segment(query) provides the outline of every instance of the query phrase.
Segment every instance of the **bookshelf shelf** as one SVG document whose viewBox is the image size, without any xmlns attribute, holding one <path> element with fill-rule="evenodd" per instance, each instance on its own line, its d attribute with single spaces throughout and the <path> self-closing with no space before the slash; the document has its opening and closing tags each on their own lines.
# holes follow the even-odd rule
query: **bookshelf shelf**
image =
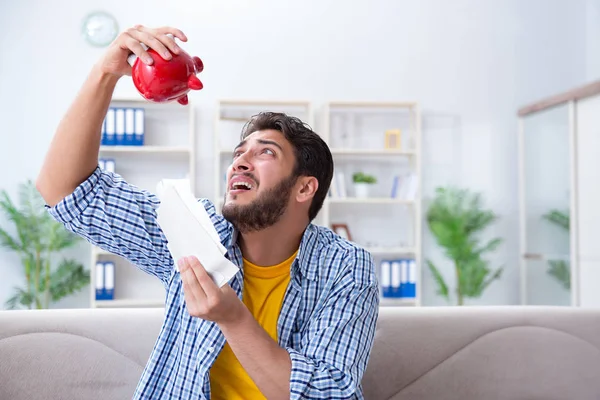
<svg viewBox="0 0 600 400">
<path fill-rule="evenodd" d="M 382 297 L 380 300 L 380 306 L 383 307 L 389 307 L 410 306 L 414 306 L 418 305 L 417 301 L 416 299 L 400 298 L 390 298 Z"/>
<path fill-rule="evenodd" d="M 158 182 L 163 179 L 189 179 L 192 192 L 195 192 L 196 136 L 195 110 L 192 102 L 185 106 L 175 103 L 151 103 L 141 97 L 132 98 L 112 97 L 110 107 L 135 108 L 144 109 L 144 138 L 143 145 L 104 145 L 100 147 L 100 158 L 114 161 L 114 172 L 124 178 L 127 182 L 144 190 L 155 193 Z M 90 304 L 92 308 L 131 307 L 163 307 L 165 294 L 163 285 L 157 278 L 143 271 L 124 258 L 92 245 L 90 260 Z M 97 299 L 96 288 L 97 275 L 96 266 L 105 263 L 113 263 L 114 292 L 113 300 Z"/>
<path fill-rule="evenodd" d="M 390 149 L 359 149 L 339 148 L 337 149 L 331 149 L 332 155 L 335 156 L 396 156 L 400 155 L 409 156 L 414 156 L 417 154 L 413 151 L 400 150 Z"/>
<path fill-rule="evenodd" d="M 410 205 L 414 205 L 415 202 L 412 200 L 408 200 L 402 199 L 381 197 L 379 198 L 364 198 L 348 197 L 343 198 L 329 198 L 325 201 L 330 204 L 395 204 Z"/>
<path fill-rule="evenodd" d="M 189 147 L 185 146 L 101 146 L 100 151 L 104 153 L 192 153 L 193 150 Z"/>
<path fill-rule="evenodd" d="M 377 269 L 383 260 L 414 259 L 416 266 L 417 286 L 415 298 L 381 298 L 384 306 L 419 306 L 421 302 L 421 228 L 422 218 L 420 189 L 421 185 L 421 124 L 418 104 L 414 102 L 360 102 L 334 101 L 326 103 L 324 113 L 324 127 L 314 126 L 311 104 L 305 101 L 231 100 L 220 100 L 216 106 L 214 135 L 215 173 L 214 202 L 220 212 L 223 205 L 225 174 L 243 127 L 252 116 L 263 110 L 280 111 L 297 117 L 315 128 L 327 143 L 334 158 L 335 175 L 332 188 L 340 184 L 341 190 L 332 190 L 313 224 L 329 227 L 347 225 L 353 242 L 363 247 L 374 256 Z M 377 182 L 364 198 L 352 181 L 355 172 L 362 172 L 377 176 Z"/>
<path fill-rule="evenodd" d="M 374 255 L 413 255 L 417 253 L 417 249 L 410 247 L 366 247 L 367 251 Z"/>
<path fill-rule="evenodd" d="M 343 226 L 353 241 L 367 249 L 373 256 L 380 282 L 382 277 L 381 266 L 384 261 L 414 260 L 414 263 L 400 263 L 403 269 L 405 264 L 416 276 L 416 298 L 380 298 L 383 306 L 419 306 L 421 302 L 421 231 L 423 218 L 421 208 L 421 130 L 420 111 L 417 102 L 396 102 L 332 101 L 326 104 L 324 137 L 330 148 L 334 158 L 335 172 L 330 193 L 325 202 L 322 212 L 328 227 Z M 354 182 L 354 176 L 361 173 L 375 177 L 375 182 L 368 186 L 368 194 Z"/>
<path fill-rule="evenodd" d="M 113 300 L 96 300 L 95 302 L 97 308 L 123 308 L 146 307 L 164 307 L 164 299 L 117 299 Z"/>
</svg>

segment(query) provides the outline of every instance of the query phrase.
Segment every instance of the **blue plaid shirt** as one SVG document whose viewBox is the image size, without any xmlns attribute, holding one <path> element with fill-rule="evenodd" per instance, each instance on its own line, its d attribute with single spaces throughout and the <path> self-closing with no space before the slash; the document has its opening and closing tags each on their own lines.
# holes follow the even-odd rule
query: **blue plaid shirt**
<svg viewBox="0 0 600 400">
<path fill-rule="evenodd" d="M 286 291 L 277 326 L 279 345 L 289 352 L 292 367 L 290 381 L 291 399 L 363 399 L 361 380 L 369 358 L 374 337 L 379 305 L 379 291 L 372 258 L 368 252 L 340 238 L 328 229 L 310 224 L 304 233 L 296 260 L 292 263 L 290 283 Z M 190 316 L 186 309 L 180 276 L 176 271 L 173 259 L 166 245 L 167 241 L 156 221 L 156 211 L 160 200 L 152 194 L 127 183 L 119 175 L 105 172 L 97 168 L 92 175 L 56 206 L 49 208 L 50 214 L 70 230 L 103 249 L 124 257 L 142 270 L 159 278 L 166 289 L 165 319 L 156 343 L 134 394 L 134 399 L 210 399 L 209 371 L 225 342 L 225 338 L 215 323 Z M 218 214 L 210 201 L 201 199 L 227 251 L 227 257 L 241 269 L 229 284 L 241 298 L 243 286 L 242 254 L 236 242 L 236 233 L 231 224 Z"/>
</svg>

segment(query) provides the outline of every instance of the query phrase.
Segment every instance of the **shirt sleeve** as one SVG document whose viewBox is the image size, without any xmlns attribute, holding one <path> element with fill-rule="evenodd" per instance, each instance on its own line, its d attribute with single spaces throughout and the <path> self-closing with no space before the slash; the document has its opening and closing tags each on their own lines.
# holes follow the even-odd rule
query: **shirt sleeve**
<svg viewBox="0 0 600 400">
<path fill-rule="evenodd" d="M 167 246 L 167 241 L 157 222 L 156 210 L 161 202 L 155 195 L 131 185 L 118 175 L 103 171 L 98 167 L 92 174 L 69 195 L 53 207 L 46 206 L 52 217 L 62 224 L 70 231 L 82 237 L 92 244 L 112 253 L 123 257 L 147 273 L 157 276 L 166 284 L 170 278 L 173 269 L 173 261 Z"/>
<path fill-rule="evenodd" d="M 292 365 L 290 383 L 291 399 L 356 399 L 361 389 L 360 384 L 369 359 L 374 339 L 379 307 L 379 291 L 377 282 L 374 276 L 372 259 L 368 253 L 359 253 L 359 257 L 346 258 L 344 272 L 334 285 L 324 305 L 311 321 L 306 338 L 303 342 L 302 350 L 286 349 L 290 355 Z M 356 280 L 356 270 L 373 276 L 366 281 Z"/>
</svg>

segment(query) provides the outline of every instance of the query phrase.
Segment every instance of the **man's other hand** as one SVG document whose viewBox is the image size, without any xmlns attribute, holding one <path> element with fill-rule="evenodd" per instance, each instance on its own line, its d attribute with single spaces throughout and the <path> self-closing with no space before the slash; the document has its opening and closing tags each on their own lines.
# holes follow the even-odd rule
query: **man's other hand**
<svg viewBox="0 0 600 400">
<path fill-rule="evenodd" d="M 186 304 L 189 314 L 192 316 L 215 322 L 219 324 L 224 323 L 234 323 L 242 317 L 243 313 L 244 305 L 237 296 L 233 289 L 227 284 L 220 288 L 216 285 L 198 259 L 194 256 L 189 256 L 178 259 L 178 264 L 181 276 Z"/>
</svg>

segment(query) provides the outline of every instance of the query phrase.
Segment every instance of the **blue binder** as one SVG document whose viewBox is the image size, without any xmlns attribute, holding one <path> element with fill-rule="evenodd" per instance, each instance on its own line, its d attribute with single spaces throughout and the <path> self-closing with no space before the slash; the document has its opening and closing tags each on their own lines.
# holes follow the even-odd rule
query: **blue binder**
<svg viewBox="0 0 600 400">
<path fill-rule="evenodd" d="M 115 145 L 120 146 L 125 145 L 125 109 L 120 107 L 115 109 Z"/>
<path fill-rule="evenodd" d="M 125 126 L 124 145 L 131 146 L 135 145 L 135 109 L 130 107 L 124 109 L 125 115 Z"/>
<path fill-rule="evenodd" d="M 97 261 L 95 268 L 95 296 L 96 300 L 114 300 L 114 295 L 115 269 L 113 261 Z"/>
<path fill-rule="evenodd" d="M 105 119 L 105 140 L 104 145 L 109 146 L 115 145 L 115 127 L 116 129 L 115 120 L 115 108 L 110 107 L 107 112 Z"/>
<path fill-rule="evenodd" d="M 382 296 L 386 298 L 393 297 L 392 291 L 391 280 L 391 262 L 388 260 L 382 260 L 380 265 L 381 267 L 381 284 Z"/>
<path fill-rule="evenodd" d="M 143 146 L 145 142 L 145 110 L 142 108 L 136 108 L 134 114 L 135 115 L 134 120 L 134 145 L 139 146 Z"/>
</svg>

